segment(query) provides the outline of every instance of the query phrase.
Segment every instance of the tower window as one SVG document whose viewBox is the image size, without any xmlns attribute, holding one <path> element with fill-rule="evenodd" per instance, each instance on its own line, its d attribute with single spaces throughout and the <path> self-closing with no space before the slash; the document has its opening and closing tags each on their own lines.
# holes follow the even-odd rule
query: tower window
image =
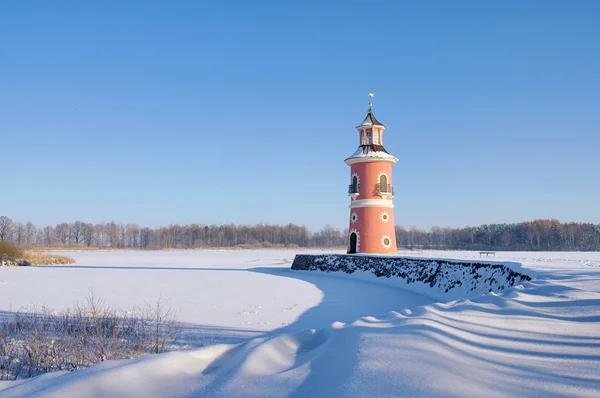
<svg viewBox="0 0 600 398">
<path fill-rule="evenodd" d="M 372 134 L 371 132 L 367 132 L 366 140 L 366 144 L 369 145 L 373 144 L 372 143 Z"/>
<path fill-rule="evenodd" d="M 378 145 L 380 144 L 379 139 L 379 134 L 377 131 L 373 133 L 373 144 Z"/>
<path fill-rule="evenodd" d="M 390 248 L 392 245 L 392 241 L 390 237 L 386 235 L 387 236 L 383 236 L 381 240 L 381 244 L 386 248 Z"/>
<path fill-rule="evenodd" d="M 359 195 L 360 179 L 357 173 L 353 173 L 351 179 L 351 183 L 349 186 L 348 193 L 354 200 Z"/>
<path fill-rule="evenodd" d="M 386 174 L 381 174 L 379 177 L 379 192 L 389 192 L 388 187 L 388 179 Z"/>
<path fill-rule="evenodd" d="M 385 211 L 381 213 L 380 218 L 382 222 L 387 223 L 389 220 L 389 214 Z"/>
</svg>

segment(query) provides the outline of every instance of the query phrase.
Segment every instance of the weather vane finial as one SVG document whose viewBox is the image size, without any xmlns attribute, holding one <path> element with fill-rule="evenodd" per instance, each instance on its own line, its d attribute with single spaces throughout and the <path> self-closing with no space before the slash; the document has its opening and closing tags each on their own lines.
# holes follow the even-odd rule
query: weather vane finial
<svg viewBox="0 0 600 398">
<path fill-rule="evenodd" d="M 375 95 L 371 92 L 370 91 L 368 95 L 370 99 L 373 98 L 374 96 Z M 369 110 L 370 112 L 372 108 L 372 104 L 371 100 L 370 100 L 368 106 L 369 104 Z"/>
</svg>

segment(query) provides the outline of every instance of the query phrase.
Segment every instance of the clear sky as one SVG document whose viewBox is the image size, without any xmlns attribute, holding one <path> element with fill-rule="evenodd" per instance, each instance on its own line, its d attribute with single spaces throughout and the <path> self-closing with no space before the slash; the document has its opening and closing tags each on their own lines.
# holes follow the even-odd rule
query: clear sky
<svg viewBox="0 0 600 398">
<path fill-rule="evenodd" d="M 374 112 L 387 127 L 383 140 L 387 150 L 399 158 L 394 170 L 396 224 L 407 227 L 460 226 L 555 217 L 565 221 L 600 221 L 600 1 L 149 1 L 6 1 L 0 2 L 0 214 L 41 226 L 78 219 L 90 222 L 112 221 L 154 226 L 176 223 L 299 223 L 315 230 L 326 224 L 347 228 L 349 167 L 343 162 L 359 145 L 355 127 L 365 118 L 369 91 L 374 92 Z"/>
</svg>

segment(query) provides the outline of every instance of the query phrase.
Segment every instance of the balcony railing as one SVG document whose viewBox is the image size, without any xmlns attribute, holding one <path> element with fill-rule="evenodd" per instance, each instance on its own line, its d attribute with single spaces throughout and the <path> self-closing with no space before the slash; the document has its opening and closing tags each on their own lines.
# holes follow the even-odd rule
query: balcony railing
<svg viewBox="0 0 600 398">
<path fill-rule="evenodd" d="M 348 188 L 348 194 L 350 195 L 355 194 L 359 194 L 359 184 L 350 184 Z"/>
<path fill-rule="evenodd" d="M 376 184 L 375 188 L 378 195 L 390 195 L 394 196 L 394 189 L 391 184 Z"/>
</svg>

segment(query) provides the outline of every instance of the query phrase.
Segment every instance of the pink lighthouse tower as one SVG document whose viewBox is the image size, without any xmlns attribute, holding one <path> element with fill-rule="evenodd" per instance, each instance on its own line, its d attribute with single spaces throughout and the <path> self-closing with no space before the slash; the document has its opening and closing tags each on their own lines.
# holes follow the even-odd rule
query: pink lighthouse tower
<svg viewBox="0 0 600 398">
<path fill-rule="evenodd" d="M 359 146 L 355 153 L 344 161 L 350 166 L 351 179 L 348 192 L 351 198 L 348 246 L 348 253 L 392 254 L 397 252 L 393 211 L 392 166 L 399 160 L 387 152 L 383 145 L 383 133 L 386 127 L 376 119 L 372 110 L 372 103 L 369 103 L 369 110 L 363 122 L 357 128 L 359 135 Z M 373 97 L 373 93 L 369 93 L 369 97 Z"/>
</svg>

